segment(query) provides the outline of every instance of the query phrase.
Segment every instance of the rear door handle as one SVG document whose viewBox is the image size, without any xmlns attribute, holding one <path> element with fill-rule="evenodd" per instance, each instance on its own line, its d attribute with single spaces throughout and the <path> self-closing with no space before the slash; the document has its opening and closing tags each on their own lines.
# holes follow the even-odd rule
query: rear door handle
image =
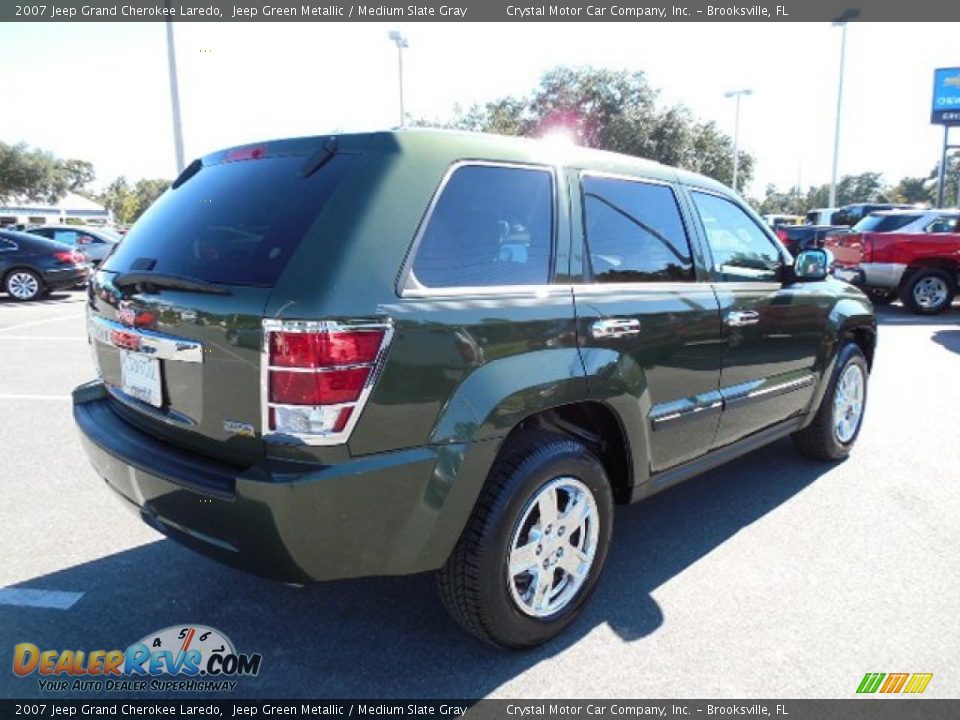
<svg viewBox="0 0 960 720">
<path fill-rule="evenodd" d="M 611 318 L 595 321 L 591 327 L 591 333 L 593 337 L 599 339 L 618 338 L 640 334 L 641 330 L 641 321 L 635 318 Z"/>
<path fill-rule="evenodd" d="M 756 311 L 732 311 L 727 314 L 725 320 L 726 324 L 730 327 L 742 327 L 757 324 L 760 319 L 760 314 Z"/>
</svg>

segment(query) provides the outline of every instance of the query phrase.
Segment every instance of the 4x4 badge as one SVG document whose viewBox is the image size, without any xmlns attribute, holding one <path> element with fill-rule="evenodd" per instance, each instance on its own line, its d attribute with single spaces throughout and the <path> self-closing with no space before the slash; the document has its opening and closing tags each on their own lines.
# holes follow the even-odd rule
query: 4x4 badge
<svg viewBox="0 0 960 720">
<path fill-rule="evenodd" d="M 225 420 L 223 423 L 223 430 L 233 435 L 238 435 L 246 437 L 255 437 L 255 432 L 254 427 L 251 423 L 246 423 L 230 420 Z"/>
</svg>

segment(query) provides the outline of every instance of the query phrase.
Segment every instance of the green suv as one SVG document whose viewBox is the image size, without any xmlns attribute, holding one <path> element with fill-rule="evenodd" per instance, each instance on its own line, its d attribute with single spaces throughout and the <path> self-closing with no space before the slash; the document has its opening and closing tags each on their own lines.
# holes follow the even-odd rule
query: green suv
<svg viewBox="0 0 960 720">
<path fill-rule="evenodd" d="M 612 538 L 614 504 L 633 502 L 789 434 L 802 452 L 828 461 L 846 457 L 860 429 L 877 330 L 871 304 L 859 290 L 826 276 L 830 258 L 824 250 L 803 251 L 795 262 L 757 216 L 725 187 L 706 178 L 635 158 L 528 140 L 435 131 L 413 130 L 286 140 L 225 150 L 194 161 L 131 230 L 90 281 L 87 326 L 100 377 L 74 391 L 74 414 L 91 462 L 110 487 L 153 527 L 196 550 L 262 575 L 293 582 L 436 571 L 442 600 L 462 627 L 484 639 L 513 648 L 538 645 L 573 622 L 599 578 Z"/>
</svg>

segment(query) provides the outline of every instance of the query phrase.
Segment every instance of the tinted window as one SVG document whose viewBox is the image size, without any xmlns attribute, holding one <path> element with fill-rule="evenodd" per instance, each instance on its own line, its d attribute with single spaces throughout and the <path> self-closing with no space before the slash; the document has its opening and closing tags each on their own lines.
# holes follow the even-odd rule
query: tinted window
<svg viewBox="0 0 960 720">
<path fill-rule="evenodd" d="M 106 262 L 105 269 L 118 272 L 134 269 L 189 277 L 216 283 L 262 285 L 272 285 L 333 192 L 358 157 L 341 153 L 307 178 L 298 174 L 305 161 L 304 156 L 284 156 L 224 163 L 205 167 L 179 187 L 163 194 L 134 225 Z"/>
<path fill-rule="evenodd" d="M 585 229 L 592 274 L 595 282 L 648 282 L 693 280 L 693 270 L 689 245 L 673 191 L 667 186 L 604 178 L 585 177 L 582 182 L 584 199 Z"/>
<path fill-rule="evenodd" d="M 952 233 L 957 231 L 958 227 L 960 227 L 960 221 L 955 217 L 939 217 L 926 228 L 927 232 L 934 233 Z"/>
<path fill-rule="evenodd" d="M 779 277 L 780 255 L 772 241 L 745 211 L 732 202 L 718 196 L 693 191 L 692 196 L 699 213 L 713 258 L 714 268 L 725 281 L 776 281 Z"/>
<path fill-rule="evenodd" d="M 888 232 L 897 230 L 919 219 L 921 215 L 883 215 L 871 214 L 859 221 L 852 229 L 855 232 Z"/>
<path fill-rule="evenodd" d="M 544 284 L 548 281 L 552 238 L 552 174 L 545 170 L 481 166 L 463 166 L 455 171 L 446 184 L 421 237 L 408 286 L 428 288 Z"/>
</svg>

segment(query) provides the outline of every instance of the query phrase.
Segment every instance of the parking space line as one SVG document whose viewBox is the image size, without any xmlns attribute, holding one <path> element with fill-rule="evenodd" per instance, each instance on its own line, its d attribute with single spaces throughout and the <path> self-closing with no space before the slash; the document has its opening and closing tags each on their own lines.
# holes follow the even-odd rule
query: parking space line
<svg viewBox="0 0 960 720">
<path fill-rule="evenodd" d="M 57 400 L 59 401 L 72 399 L 70 395 L 49 395 L 27 394 L 8 394 L 0 393 L 0 400 Z"/>
<path fill-rule="evenodd" d="M 66 610 L 71 608 L 85 594 L 81 592 L 72 592 L 39 590 L 20 588 L 0 588 L 0 605 Z"/>
<path fill-rule="evenodd" d="M 24 323 L 22 323 L 0 328 L 0 333 L 14 329 L 24 328 L 49 323 L 73 319 L 78 319 L 83 318 L 83 313 L 79 314 L 73 314 L 67 315 Z"/>
</svg>

